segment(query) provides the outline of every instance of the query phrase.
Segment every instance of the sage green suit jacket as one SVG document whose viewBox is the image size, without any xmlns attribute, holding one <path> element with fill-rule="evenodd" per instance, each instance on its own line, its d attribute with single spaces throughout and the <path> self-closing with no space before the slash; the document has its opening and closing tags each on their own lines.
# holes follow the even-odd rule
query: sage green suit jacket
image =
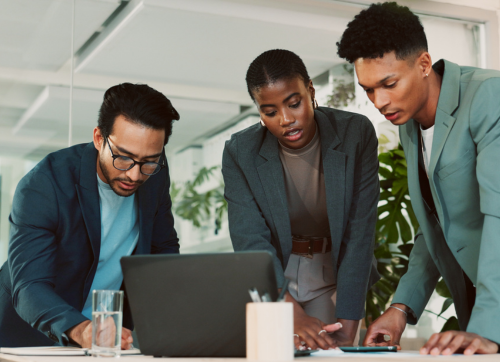
<svg viewBox="0 0 500 362">
<path fill-rule="evenodd" d="M 418 174 L 418 151 L 419 124 L 412 120 L 400 127 L 400 138 L 407 158 L 409 191 L 414 210 L 420 225 L 410 257 L 409 270 L 400 282 L 393 303 L 403 303 L 412 309 L 415 315 L 408 323 L 414 324 L 422 313 L 440 277 L 443 277 L 453 297 L 461 329 L 478 334 L 500 344 L 500 72 L 469 67 L 461 67 L 445 60 L 441 60 L 433 66 L 439 72 L 444 72 L 435 121 L 434 137 L 428 173 L 430 186 L 439 219 L 431 215 L 422 200 Z M 465 285 L 462 269 L 476 287 L 476 300 L 471 316 L 468 311 Z"/>
</svg>

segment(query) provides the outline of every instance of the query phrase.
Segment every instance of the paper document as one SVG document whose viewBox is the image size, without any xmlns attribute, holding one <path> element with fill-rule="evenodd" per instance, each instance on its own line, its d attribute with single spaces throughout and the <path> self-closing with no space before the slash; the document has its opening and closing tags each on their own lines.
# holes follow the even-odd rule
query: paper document
<svg viewBox="0 0 500 362">
<path fill-rule="evenodd" d="M 344 355 L 345 353 L 341 350 L 331 349 L 333 350 L 319 350 L 311 354 L 311 357 L 331 357 L 339 355 Z"/>
<path fill-rule="evenodd" d="M 16 347 L 10 348 L 8 347 L 0 348 L 0 353 L 23 356 L 84 356 L 90 354 L 90 349 L 74 347 L 50 346 L 48 347 Z M 122 350 L 121 353 L 123 355 L 130 355 L 141 354 L 140 349 L 131 349 L 129 350 Z"/>
</svg>

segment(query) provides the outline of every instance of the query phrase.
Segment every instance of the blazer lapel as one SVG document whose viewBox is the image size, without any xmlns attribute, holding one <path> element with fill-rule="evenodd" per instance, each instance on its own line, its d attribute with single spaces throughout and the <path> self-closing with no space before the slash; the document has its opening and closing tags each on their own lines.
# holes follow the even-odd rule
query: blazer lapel
<svg viewBox="0 0 500 362">
<path fill-rule="evenodd" d="M 442 151 L 448 136 L 455 122 L 455 118 L 451 116 L 457 108 L 459 104 L 460 84 L 460 78 L 461 72 L 459 66 L 446 60 L 442 60 L 436 63 L 435 68 L 444 68 L 442 83 L 436 113 L 434 129 L 434 136 L 429 167 L 429 174 L 431 179 Z"/>
<path fill-rule="evenodd" d="M 434 200 L 437 200 L 436 196 L 434 180 L 434 174 L 436 166 L 452 128 L 456 120 L 452 115 L 459 105 L 460 79 L 460 67 L 453 63 L 444 60 L 437 63 L 437 66 L 444 66 L 444 71 L 439 99 L 435 118 L 434 133 L 429 170 L 428 172 L 432 191 L 434 196 Z M 436 202 L 436 206 L 440 219 L 444 221 L 441 205 Z"/>
<path fill-rule="evenodd" d="M 278 235 L 285 269 L 291 252 L 292 245 L 291 240 L 291 228 L 289 216 L 283 171 L 281 162 L 279 156 L 279 149 L 278 140 L 268 131 L 266 131 L 266 136 L 258 154 L 266 160 L 266 161 L 257 167 L 258 174 L 268 201 L 270 209 Z"/>
<path fill-rule="evenodd" d="M 455 118 L 448 114 L 438 108 L 436 114 L 434 136 L 432 147 L 430 164 L 429 165 L 429 176 L 432 181 L 435 170 L 437 162 L 441 154 L 445 144 L 448 136 L 456 120 Z"/>
<path fill-rule="evenodd" d="M 92 268 L 95 272 L 99 259 L 100 248 L 101 242 L 101 225 L 99 199 L 99 194 L 97 185 L 96 172 L 97 153 L 93 143 L 89 143 L 85 148 L 82 156 L 80 170 L 80 180 L 79 184 L 75 185 L 83 217 L 90 241 L 94 257 Z"/>
<path fill-rule="evenodd" d="M 320 133 L 322 159 L 325 185 L 327 209 L 332 243 L 332 255 L 337 261 L 342 240 L 343 232 L 346 221 L 345 209 L 346 177 L 345 173 L 346 161 L 346 154 L 334 149 L 341 143 L 329 119 L 321 112 L 315 110 L 315 117 Z"/>
</svg>

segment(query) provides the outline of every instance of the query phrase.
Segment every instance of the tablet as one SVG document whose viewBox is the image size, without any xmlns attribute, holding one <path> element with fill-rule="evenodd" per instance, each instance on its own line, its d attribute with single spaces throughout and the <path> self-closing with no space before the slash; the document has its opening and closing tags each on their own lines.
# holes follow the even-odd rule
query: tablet
<svg viewBox="0 0 500 362">
<path fill-rule="evenodd" d="M 397 347 L 395 346 L 370 346 L 372 347 L 366 346 L 358 346 L 356 347 L 338 347 L 344 352 L 397 352 Z"/>
<path fill-rule="evenodd" d="M 310 350 L 299 350 L 295 349 L 294 354 L 295 357 L 303 357 L 310 356 L 311 354 L 319 351 L 318 349 Z"/>
</svg>

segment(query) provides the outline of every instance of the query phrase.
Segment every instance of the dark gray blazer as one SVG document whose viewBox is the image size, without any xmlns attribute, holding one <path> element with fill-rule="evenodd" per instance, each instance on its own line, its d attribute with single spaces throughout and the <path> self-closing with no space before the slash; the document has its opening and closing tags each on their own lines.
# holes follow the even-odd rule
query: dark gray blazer
<svg viewBox="0 0 500 362">
<path fill-rule="evenodd" d="M 378 176 L 377 139 L 373 124 L 363 115 L 321 107 L 315 110 L 315 119 L 319 127 L 326 190 L 327 206 L 332 242 L 332 255 L 337 281 L 337 318 L 357 320 L 364 316 L 366 292 L 379 278 L 373 261 L 374 235 L 380 189 Z M 224 148 L 222 171 L 225 183 L 225 197 L 228 203 L 229 228 L 234 250 L 267 250 L 273 254 L 278 285 L 282 284 L 292 245 L 290 224 L 282 165 L 279 156 L 279 141 L 266 128 L 257 124 L 233 135 Z"/>
</svg>

